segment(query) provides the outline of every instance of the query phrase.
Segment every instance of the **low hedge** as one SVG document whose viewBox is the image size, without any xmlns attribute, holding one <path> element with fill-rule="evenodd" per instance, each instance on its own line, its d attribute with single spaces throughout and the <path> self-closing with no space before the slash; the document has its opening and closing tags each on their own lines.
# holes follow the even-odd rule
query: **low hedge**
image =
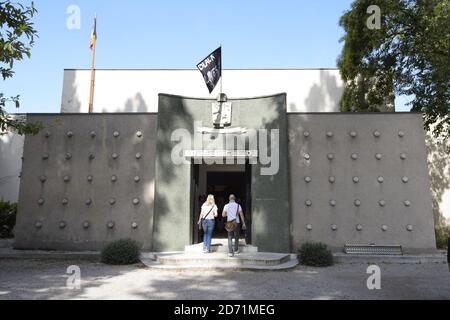
<svg viewBox="0 0 450 320">
<path fill-rule="evenodd" d="M 449 236 L 450 238 L 450 226 L 439 226 L 435 228 L 436 240 L 436 245 L 438 249 L 447 249 L 448 241 Z"/>
<path fill-rule="evenodd" d="M 102 250 L 101 255 L 101 261 L 106 264 L 115 265 L 127 265 L 134 264 L 139 262 L 140 252 L 140 248 L 139 244 L 135 241 L 130 239 L 124 239 L 116 241 L 109 244 Z"/>
<path fill-rule="evenodd" d="M 14 238 L 13 230 L 16 223 L 17 208 L 17 204 L 13 203 L 5 202 L 0 200 L 0 238 L 5 239 Z"/>
<path fill-rule="evenodd" d="M 334 264 L 332 252 L 328 248 L 325 244 L 319 243 L 305 243 L 300 247 L 299 253 L 300 263 L 303 265 L 317 267 L 326 267 L 331 266 Z"/>
</svg>

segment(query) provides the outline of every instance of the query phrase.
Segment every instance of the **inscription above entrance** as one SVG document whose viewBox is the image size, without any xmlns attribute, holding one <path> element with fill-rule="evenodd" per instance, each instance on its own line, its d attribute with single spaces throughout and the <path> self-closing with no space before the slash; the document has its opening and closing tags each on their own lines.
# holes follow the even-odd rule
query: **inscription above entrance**
<svg viewBox="0 0 450 320">
<path fill-rule="evenodd" d="M 184 157 L 187 158 L 242 158 L 246 159 L 251 158 L 258 158 L 258 150 L 184 150 Z"/>
</svg>

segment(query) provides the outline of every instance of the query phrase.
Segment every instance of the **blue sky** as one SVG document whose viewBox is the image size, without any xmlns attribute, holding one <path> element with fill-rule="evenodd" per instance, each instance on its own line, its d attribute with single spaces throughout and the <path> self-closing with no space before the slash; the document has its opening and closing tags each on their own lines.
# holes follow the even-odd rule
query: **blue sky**
<svg viewBox="0 0 450 320">
<path fill-rule="evenodd" d="M 39 36 L 33 49 L 31 59 L 17 63 L 15 77 L 1 83 L 1 91 L 9 96 L 20 94 L 22 99 L 21 113 L 59 112 L 62 89 L 63 73 L 64 68 L 89 68 L 91 59 L 89 41 L 94 13 L 98 15 L 98 34 L 96 68 L 172 68 L 194 69 L 197 63 L 219 45 L 223 47 L 223 68 L 301 68 L 336 67 L 336 61 L 343 45 L 339 41 L 344 32 L 338 25 L 339 17 L 350 8 L 351 0 L 302 0 L 290 1 L 224 0 L 160 1 L 138 0 L 123 1 L 113 0 L 80 0 L 66 1 L 36 0 L 37 14 L 34 20 Z M 71 15 L 66 12 L 70 5 L 79 6 L 81 15 L 81 29 L 67 29 L 67 21 Z M 17 112 L 16 108 L 8 107 L 8 112 Z"/>
</svg>

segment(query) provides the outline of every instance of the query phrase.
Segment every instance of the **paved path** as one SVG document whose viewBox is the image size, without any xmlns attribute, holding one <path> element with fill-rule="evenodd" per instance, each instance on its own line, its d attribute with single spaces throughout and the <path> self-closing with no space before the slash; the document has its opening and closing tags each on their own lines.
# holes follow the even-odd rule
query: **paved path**
<svg viewBox="0 0 450 320">
<path fill-rule="evenodd" d="M 450 299 L 450 274 L 447 264 L 438 263 L 420 264 L 381 264 L 382 279 L 381 290 L 369 291 L 366 286 L 366 281 L 369 275 L 366 274 L 367 264 L 341 264 L 325 269 L 299 267 L 291 271 L 275 272 L 186 272 L 152 271 L 145 268 L 140 265 L 115 267 L 91 262 L 59 261 L 17 260 L 2 259 L 0 263 L 0 299 L 200 299 L 261 299 L 266 300 L 277 299 Z M 67 276 L 66 271 L 69 265 L 77 265 L 81 268 L 82 286 L 80 290 L 69 290 L 66 286 Z"/>
</svg>

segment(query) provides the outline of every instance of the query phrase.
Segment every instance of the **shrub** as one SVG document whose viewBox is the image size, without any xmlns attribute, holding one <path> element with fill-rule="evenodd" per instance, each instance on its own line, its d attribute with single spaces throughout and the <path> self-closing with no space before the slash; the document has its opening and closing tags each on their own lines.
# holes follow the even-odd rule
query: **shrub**
<svg viewBox="0 0 450 320">
<path fill-rule="evenodd" d="M 331 252 L 325 244 L 319 243 L 306 243 L 301 246 L 299 253 L 300 263 L 303 265 L 317 267 L 323 267 L 332 266 L 334 262 L 333 260 L 333 256 Z"/>
<path fill-rule="evenodd" d="M 106 264 L 117 265 L 127 265 L 136 263 L 139 261 L 140 253 L 140 247 L 138 243 L 133 240 L 129 239 L 122 239 L 109 244 L 102 250 L 101 255 L 101 261 Z"/>
<path fill-rule="evenodd" d="M 437 226 L 435 230 L 436 238 L 436 245 L 438 249 L 447 249 L 448 239 L 450 236 L 450 226 Z"/>
<path fill-rule="evenodd" d="M 14 237 L 13 233 L 13 229 L 16 223 L 17 208 L 17 204 L 10 204 L 9 202 L 5 202 L 0 200 L 0 238 L 5 239 L 12 238 Z"/>
</svg>

